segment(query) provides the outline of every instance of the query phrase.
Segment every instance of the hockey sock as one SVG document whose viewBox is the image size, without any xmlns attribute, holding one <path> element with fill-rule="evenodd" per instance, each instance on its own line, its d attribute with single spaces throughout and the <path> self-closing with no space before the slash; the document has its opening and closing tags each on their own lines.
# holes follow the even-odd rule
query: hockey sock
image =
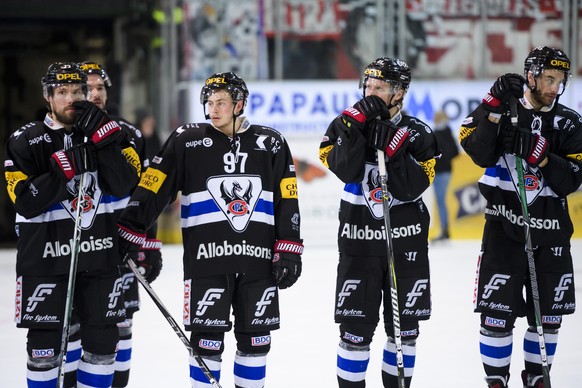
<svg viewBox="0 0 582 388">
<path fill-rule="evenodd" d="M 77 377 L 77 388 L 90 388 L 111 387 L 113 380 L 114 368 L 115 354 L 107 355 L 97 355 L 87 352 L 85 352 L 79 363 Z"/>
<path fill-rule="evenodd" d="M 258 354 L 247 354 L 237 351 L 235 355 L 234 364 L 234 377 L 235 387 L 240 388 L 261 388 L 265 385 L 266 369 L 266 361 L 267 355 L 266 353 Z"/>
<path fill-rule="evenodd" d="M 537 331 L 535 327 L 529 327 L 525 334 L 523 346 L 525 366 L 525 370 L 531 375 L 542 375 L 542 368 L 540 354 L 540 350 Z M 544 331 L 544 337 L 546 348 L 548 363 L 550 367 L 553 361 L 557 346 L 558 336 L 558 329 Z"/>
<path fill-rule="evenodd" d="M 30 360 L 27 364 L 27 386 L 30 388 L 54 388 L 57 384 L 59 369 L 58 360 L 58 356 L 54 356 L 47 359 L 45 363 L 41 364 L 38 362 L 31 363 Z"/>
<path fill-rule="evenodd" d="M 76 383 L 76 379 L 78 366 L 79 361 L 81 357 L 82 351 L 81 341 L 78 335 L 77 335 L 76 339 L 70 338 L 67 347 L 67 355 L 65 367 L 64 386 L 66 388 L 70 388 L 75 387 Z"/>
<path fill-rule="evenodd" d="M 385 344 L 383 353 L 382 372 L 383 386 L 389 388 L 398 387 L 398 382 L 397 377 L 398 373 L 396 357 L 396 345 L 392 338 L 389 338 Z M 415 341 L 402 343 L 403 360 L 404 368 L 404 374 L 406 382 L 406 386 L 410 386 L 410 382 L 412 377 L 415 364 L 416 352 L 416 345 Z"/>
<path fill-rule="evenodd" d="M 370 356 L 370 351 L 369 346 L 356 346 L 340 341 L 337 352 L 337 366 L 336 370 L 338 382 L 340 388 L 354 388 L 365 387 L 365 378 Z"/>
<path fill-rule="evenodd" d="M 512 333 L 505 333 L 493 332 L 482 328 L 480 334 L 480 349 L 481 357 L 485 372 L 487 376 L 509 376 L 511 358 L 513 343 L 513 337 Z"/>
<path fill-rule="evenodd" d="M 132 339 L 131 320 L 129 319 L 118 325 L 119 331 L 119 336 L 118 349 L 115 362 L 113 385 L 113 387 L 118 388 L 126 387 L 128 384 L 130 372 L 132 348 Z"/>
<path fill-rule="evenodd" d="M 190 377 L 191 387 L 194 388 L 211 388 L 212 386 L 205 374 L 203 372 L 198 363 L 194 357 L 190 357 L 189 360 Z M 203 361 L 217 381 L 220 381 L 221 360 L 220 356 L 213 356 L 211 357 L 202 357 Z"/>
</svg>

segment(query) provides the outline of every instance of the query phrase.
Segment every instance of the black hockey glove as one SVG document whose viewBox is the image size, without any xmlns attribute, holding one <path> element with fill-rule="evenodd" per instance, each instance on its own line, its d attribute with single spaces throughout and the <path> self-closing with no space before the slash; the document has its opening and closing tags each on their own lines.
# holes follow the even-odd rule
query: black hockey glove
<svg viewBox="0 0 582 388">
<path fill-rule="evenodd" d="M 483 106 L 487 111 L 495 113 L 505 113 L 508 109 L 507 105 L 508 99 L 512 96 L 518 99 L 523 97 L 524 91 L 525 80 L 521 75 L 513 73 L 508 73 L 501 76 L 495 81 L 488 94 L 482 99 Z"/>
<path fill-rule="evenodd" d="M 393 159 L 403 153 L 409 143 L 409 131 L 405 128 L 399 128 L 389 120 L 382 121 L 378 120 L 375 120 L 370 123 L 370 128 L 369 145 L 377 149 L 385 152 L 389 159 Z"/>
<path fill-rule="evenodd" d="M 287 240 L 278 240 L 275 244 L 272 262 L 272 273 L 276 284 L 278 285 L 279 289 L 284 289 L 292 286 L 298 279 L 301 274 L 302 269 L 301 256 L 303 252 L 303 247 L 302 240 L 299 240 L 299 242 Z"/>
<path fill-rule="evenodd" d="M 75 175 L 79 175 L 88 172 L 97 171 L 97 160 L 96 151 L 93 145 L 85 143 L 73 147 L 67 150 L 61 150 L 52 154 L 50 160 L 52 170 L 62 179 L 67 182 L 71 180 Z"/>
<path fill-rule="evenodd" d="M 123 261 L 132 260 L 137 264 L 139 253 L 142 246 L 146 239 L 145 233 L 141 233 L 135 232 L 123 226 L 118 224 L 118 251 L 120 256 Z"/>
<path fill-rule="evenodd" d="M 140 272 L 150 284 L 160 275 L 162 267 L 162 258 L 161 251 L 162 243 L 160 240 L 152 239 L 146 239 L 139 252 L 136 263 Z"/>
<path fill-rule="evenodd" d="M 513 154 L 525 160 L 531 166 L 536 167 L 546 158 L 549 145 L 546 139 L 540 135 L 532 134 L 530 130 L 523 128 L 516 128 L 512 126 L 508 126 L 503 129 L 503 140 L 504 148 L 506 153 Z"/>
<path fill-rule="evenodd" d="M 364 125 L 369 121 L 378 117 L 389 118 L 390 115 L 389 110 L 385 102 L 380 97 L 372 95 L 373 96 L 366 96 L 360 100 L 351 107 L 346 109 L 342 113 L 342 121 L 350 128 L 354 127 L 362 131 L 364 130 Z"/>
<path fill-rule="evenodd" d="M 84 100 L 73 103 L 73 105 L 76 109 L 76 119 L 75 126 L 81 130 L 95 145 L 98 148 L 103 147 L 115 141 L 121 133 L 121 129 L 119 125 L 116 121 L 110 119 L 106 112 L 98 107 L 90 101 Z"/>
</svg>

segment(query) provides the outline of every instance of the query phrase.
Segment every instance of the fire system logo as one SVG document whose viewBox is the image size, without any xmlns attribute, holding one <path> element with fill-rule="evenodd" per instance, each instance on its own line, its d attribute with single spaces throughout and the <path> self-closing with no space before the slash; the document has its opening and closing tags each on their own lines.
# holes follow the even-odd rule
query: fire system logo
<svg viewBox="0 0 582 388">
<path fill-rule="evenodd" d="M 566 274 L 561 277 L 560 281 L 558 286 L 554 288 L 555 294 L 554 298 L 554 302 L 561 302 L 563 299 L 565 295 L 566 291 L 568 291 L 569 287 L 573 282 L 573 274 L 569 273 L 571 274 Z"/>
<path fill-rule="evenodd" d="M 356 290 L 358 286 L 361 282 L 361 280 L 351 279 L 347 279 L 344 283 L 341 290 L 338 295 L 338 300 L 337 307 L 341 307 L 345 301 L 347 297 L 351 296 L 352 291 Z"/>
<path fill-rule="evenodd" d="M 482 299 L 488 299 L 494 291 L 496 291 L 500 289 L 499 285 L 505 285 L 507 282 L 511 277 L 510 275 L 498 274 L 494 274 L 491 278 L 488 284 L 484 286 L 484 291 L 482 295 Z"/>
<path fill-rule="evenodd" d="M 26 310 L 28 313 L 32 313 L 36 308 L 40 302 L 44 302 L 47 296 L 52 294 L 53 290 L 56 286 L 56 284 L 43 283 L 38 285 L 33 293 L 34 294 L 30 297 L 28 299 Z"/>
<path fill-rule="evenodd" d="M 272 299 L 275 298 L 276 294 L 276 287 L 268 287 L 263 293 L 261 298 L 256 304 L 257 308 L 254 314 L 256 316 L 254 317 L 259 317 L 263 316 L 266 311 L 267 307 L 272 304 L 271 303 Z"/>
<path fill-rule="evenodd" d="M 195 313 L 197 317 L 204 315 L 208 307 L 215 305 L 215 300 L 219 300 L 222 296 L 226 289 L 220 288 L 209 288 L 206 292 L 202 299 L 197 302 L 198 307 Z"/>
<path fill-rule="evenodd" d="M 422 296 L 424 291 L 428 288 L 428 279 L 421 279 L 416 281 L 411 292 L 407 293 L 407 300 L 405 304 L 405 306 L 409 308 L 414 306 L 415 305 L 418 298 Z"/>
</svg>

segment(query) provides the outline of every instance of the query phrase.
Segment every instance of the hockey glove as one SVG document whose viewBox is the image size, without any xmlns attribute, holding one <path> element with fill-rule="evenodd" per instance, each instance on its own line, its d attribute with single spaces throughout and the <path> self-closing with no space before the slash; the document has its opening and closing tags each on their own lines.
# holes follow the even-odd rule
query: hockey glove
<svg viewBox="0 0 582 388">
<path fill-rule="evenodd" d="M 272 273 L 276 284 L 278 285 L 279 289 L 284 289 L 292 286 L 298 279 L 301 274 L 302 267 L 301 258 L 303 251 L 302 239 L 298 242 L 286 240 L 278 240 L 275 244 L 272 262 Z"/>
<path fill-rule="evenodd" d="M 103 147 L 115 141 L 121 133 L 121 129 L 119 125 L 116 121 L 110 119 L 106 112 L 98 107 L 90 101 L 84 100 L 73 103 L 73 105 L 76 109 L 77 118 L 74 126 L 78 128 L 99 148 Z"/>
<path fill-rule="evenodd" d="M 148 283 L 152 283 L 160 274 L 162 267 L 162 258 L 161 251 L 162 243 L 160 240 L 152 239 L 146 239 L 139 252 L 136 263 L 140 273 L 144 276 Z"/>
<path fill-rule="evenodd" d="M 399 128 L 389 120 L 382 121 L 378 120 L 374 120 L 370 125 L 370 134 L 369 143 L 372 147 L 385 152 L 389 159 L 393 159 L 403 153 L 409 143 L 409 131 L 405 128 Z"/>
<path fill-rule="evenodd" d="M 139 252 L 146 239 L 145 233 L 141 233 L 135 232 L 125 227 L 118 224 L 118 251 L 122 260 L 126 261 L 130 259 L 133 260 L 137 265 Z"/>
<path fill-rule="evenodd" d="M 548 151 L 548 141 L 541 135 L 532 134 L 529 130 L 522 128 L 516 128 L 512 126 L 504 127 L 504 135 L 503 140 L 505 151 L 508 153 L 513 154 L 525 160 L 531 166 L 536 167 L 546 158 Z"/>
<path fill-rule="evenodd" d="M 377 96 L 366 96 L 360 100 L 352 107 L 345 109 L 342 113 L 342 120 L 346 126 L 356 128 L 361 131 L 365 129 L 364 127 L 367 122 L 379 116 L 388 118 L 390 114 L 387 106 L 381 98 Z"/>
<path fill-rule="evenodd" d="M 70 181 L 74 176 L 97 170 L 97 158 L 94 147 L 90 144 L 85 143 L 73 147 L 67 150 L 61 150 L 52 154 L 50 160 L 52 170 L 62 179 L 66 182 Z"/>
<path fill-rule="evenodd" d="M 513 73 L 508 73 L 501 76 L 495 81 L 488 94 L 482 99 L 483 106 L 487 111 L 495 113 L 503 113 L 507 111 L 507 100 L 512 96 L 518 99 L 523 97 L 525 80 L 521 75 Z"/>
</svg>

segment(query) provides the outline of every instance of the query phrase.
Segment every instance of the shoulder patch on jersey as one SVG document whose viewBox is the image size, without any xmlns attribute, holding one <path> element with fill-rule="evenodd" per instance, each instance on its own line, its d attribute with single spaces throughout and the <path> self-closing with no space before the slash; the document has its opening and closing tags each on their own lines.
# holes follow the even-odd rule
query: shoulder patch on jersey
<svg viewBox="0 0 582 388">
<path fill-rule="evenodd" d="M 280 187 L 282 198 L 287 199 L 297 199 L 298 197 L 297 182 L 295 177 L 289 177 L 291 178 L 286 178 L 282 179 L 280 183 Z"/>
<path fill-rule="evenodd" d="M 159 170 L 151 167 L 149 167 L 142 175 L 138 186 L 153 192 L 157 194 L 157 193 L 164 182 L 167 176 L 168 175 Z"/>
</svg>

